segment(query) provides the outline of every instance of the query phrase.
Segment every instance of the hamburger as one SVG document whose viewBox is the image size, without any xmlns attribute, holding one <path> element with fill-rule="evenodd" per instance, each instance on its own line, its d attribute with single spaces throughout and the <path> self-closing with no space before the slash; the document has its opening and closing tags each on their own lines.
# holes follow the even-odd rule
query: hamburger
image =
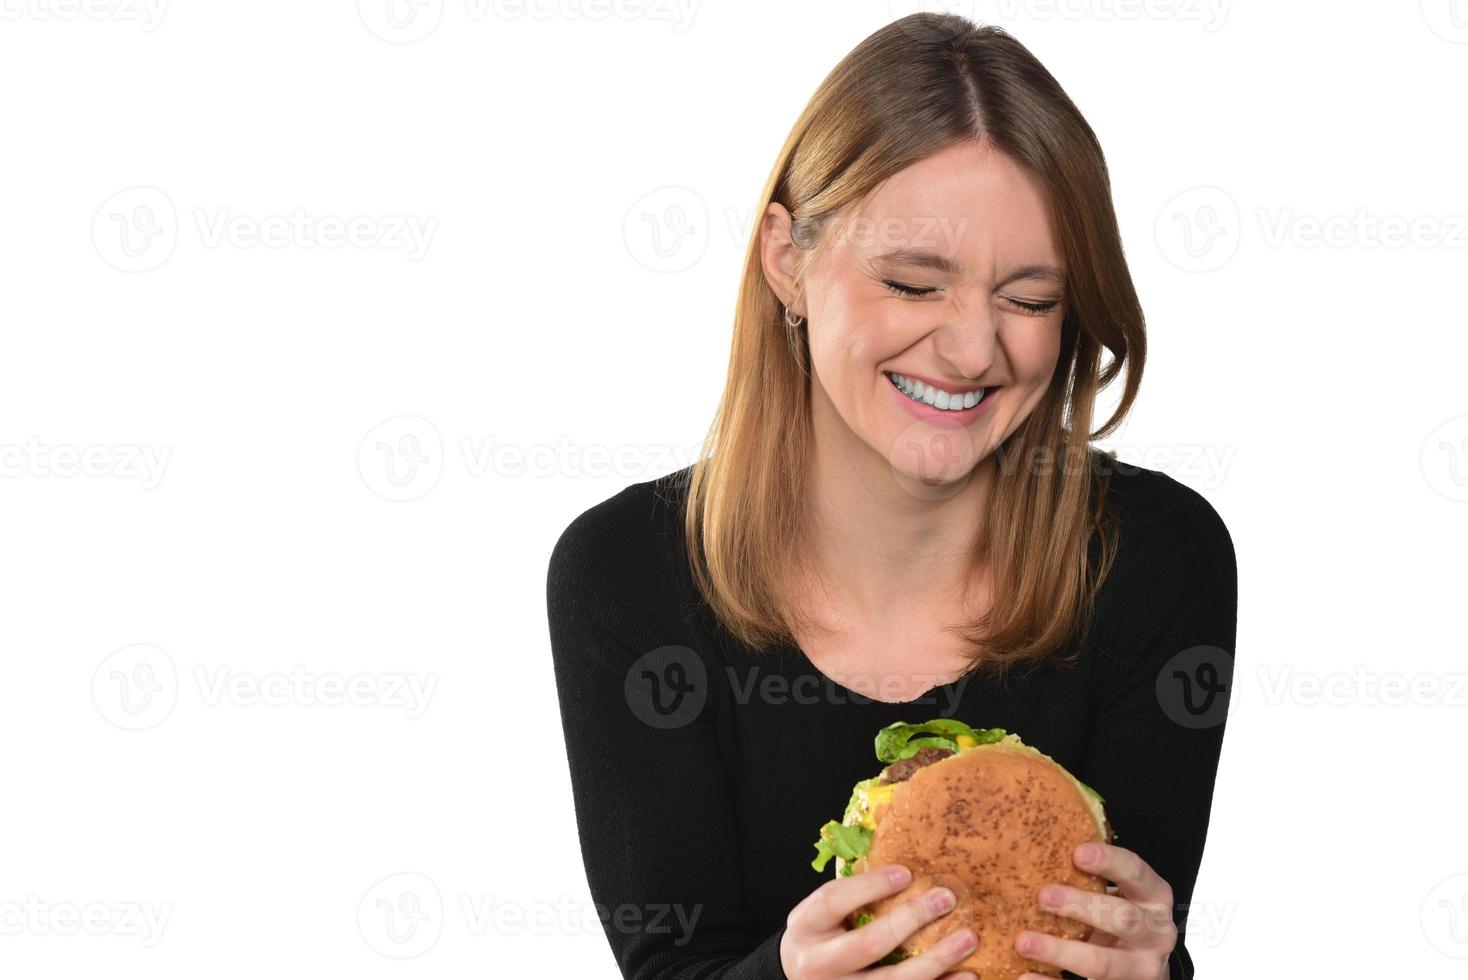
<svg viewBox="0 0 1468 980">
<path fill-rule="evenodd" d="M 1109 843 L 1117 839 L 1104 812 L 1104 799 L 1054 760 L 1001 728 L 975 729 L 956 719 L 941 718 L 915 724 L 897 722 L 877 732 L 876 758 L 887 765 L 877 775 L 856 783 L 841 821 L 830 821 L 820 828 L 812 868 L 822 872 L 833 856 L 837 878 L 891 863 L 906 865 L 914 874 L 908 887 L 846 917 L 847 928 L 856 928 L 940 884 L 952 890 L 957 900 L 952 910 L 914 931 L 881 962 L 891 964 L 926 950 L 952 932 L 969 926 L 979 939 L 976 947 L 953 971 L 970 970 L 981 980 L 1012 980 L 1027 971 L 1059 977 L 1058 967 L 1019 955 L 1012 946 L 1018 933 L 1027 929 L 1085 942 L 1093 931 L 1089 925 L 1053 913 L 1038 904 L 1038 890 L 1051 881 L 1104 894 L 1106 879 L 1077 869 L 1070 856 L 1086 841 Z"/>
</svg>

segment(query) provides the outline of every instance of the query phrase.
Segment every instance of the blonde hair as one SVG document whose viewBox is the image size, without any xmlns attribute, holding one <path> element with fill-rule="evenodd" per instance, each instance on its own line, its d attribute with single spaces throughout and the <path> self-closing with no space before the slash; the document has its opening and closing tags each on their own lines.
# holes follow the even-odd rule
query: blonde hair
<svg viewBox="0 0 1468 980">
<path fill-rule="evenodd" d="M 986 140 L 1027 168 L 1047 188 L 1068 278 L 1057 370 L 1041 403 L 995 452 L 996 474 L 974 555 L 974 570 L 990 575 L 992 607 L 958 632 L 973 648 L 973 664 L 1001 673 L 1018 664 L 1048 659 L 1089 628 L 1095 596 L 1115 557 L 1115 521 L 1105 504 L 1106 456 L 1089 443 L 1119 426 L 1135 398 L 1145 354 L 1144 318 L 1124 260 L 1103 154 L 1094 133 L 1059 84 L 1025 47 L 998 27 L 979 25 L 953 14 L 918 13 L 894 21 L 863 40 L 822 81 L 787 138 L 761 196 L 738 296 L 729 366 L 722 398 L 686 487 L 685 532 L 694 578 L 716 617 L 739 640 L 755 650 L 794 641 L 790 625 L 804 622 L 782 584 L 799 564 L 803 485 L 811 438 L 809 348 L 804 330 L 787 327 L 781 302 L 765 278 L 760 256 L 759 221 L 774 201 L 792 215 L 791 238 L 802 251 L 802 270 L 821 243 L 826 220 L 900 170 L 962 140 Z M 1088 432 L 1097 396 L 1126 367 L 1119 407 L 1098 430 Z"/>
</svg>

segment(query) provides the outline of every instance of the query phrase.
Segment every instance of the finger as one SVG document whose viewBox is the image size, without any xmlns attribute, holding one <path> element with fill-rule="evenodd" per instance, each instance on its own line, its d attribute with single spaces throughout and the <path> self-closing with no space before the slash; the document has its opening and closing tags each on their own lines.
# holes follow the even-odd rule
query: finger
<svg viewBox="0 0 1468 980">
<path fill-rule="evenodd" d="M 855 929 L 844 933 L 828 941 L 827 948 L 816 953 L 822 966 L 842 975 L 868 968 L 895 949 L 919 928 L 947 913 L 957 904 L 953 891 L 944 887 L 930 888 Z M 925 975 L 933 978 L 953 964 L 949 960 L 939 964 L 942 968 Z"/>
<path fill-rule="evenodd" d="M 1090 940 L 1094 945 L 1109 946 L 1120 940 L 1122 945 L 1140 948 L 1156 948 L 1171 949 L 1175 941 L 1176 927 L 1168 910 L 1158 906 L 1144 906 L 1111 894 L 1100 894 L 1052 882 L 1039 891 L 1040 905 L 1055 914 L 1087 924 L 1112 937 L 1112 942 L 1100 942 L 1094 935 Z"/>
<path fill-rule="evenodd" d="M 910 872 L 899 865 L 887 865 L 843 877 L 831 879 L 810 893 L 797 904 L 787 916 L 787 927 L 798 932 L 817 934 L 843 928 L 845 918 L 853 912 L 882 898 L 899 892 L 910 883 Z"/>
<path fill-rule="evenodd" d="M 977 937 L 972 929 L 965 927 L 948 934 L 928 949 L 895 965 L 880 967 L 869 972 L 872 980 L 932 980 L 937 977 L 949 975 L 951 971 L 964 975 L 964 971 L 954 971 L 954 967 L 972 953 L 977 944 Z"/>
<path fill-rule="evenodd" d="M 1074 939 L 1067 939 L 1026 930 L 1014 938 L 1014 950 L 1024 957 L 1035 959 L 1085 977 L 1119 977 L 1142 976 L 1142 973 L 1127 973 L 1127 958 L 1137 956 L 1126 949 L 1111 949 Z"/>
<path fill-rule="evenodd" d="M 1093 841 L 1078 847 L 1073 855 L 1074 863 L 1081 869 L 1114 881 L 1121 896 L 1132 901 L 1165 907 L 1170 911 L 1173 901 L 1172 888 L 1138 855 L 1129 849 Z M 1098 856 L 1093 860 L 1088 856 L 1093 852 Z"/>
<path fill-rule="evenodd" d="M 1015 937 L 1015 949 L 1022 955 L 1072 972 L 1084 977 L 1105 978 L 1157 976 L 1161 962 L 1156 953 L 1118 947 L 1110 948 L 1026 930 Z"/>
</svg>

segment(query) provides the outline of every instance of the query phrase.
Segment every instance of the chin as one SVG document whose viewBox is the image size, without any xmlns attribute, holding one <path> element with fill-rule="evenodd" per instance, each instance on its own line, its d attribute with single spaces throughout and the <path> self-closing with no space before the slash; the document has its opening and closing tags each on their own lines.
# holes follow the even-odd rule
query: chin
<svg viewBox="0 0 1468 980">
<path fill-rule="evenodd" d="M 925 499 L 942 499 L 953 495 L 965 486 L 983 455 L 970 432 L 963 428 L 953 429 L 937 428 L 921 421 L 899 428 L 883 450 L 894 478 L 907 491 Z"/>
</svg>

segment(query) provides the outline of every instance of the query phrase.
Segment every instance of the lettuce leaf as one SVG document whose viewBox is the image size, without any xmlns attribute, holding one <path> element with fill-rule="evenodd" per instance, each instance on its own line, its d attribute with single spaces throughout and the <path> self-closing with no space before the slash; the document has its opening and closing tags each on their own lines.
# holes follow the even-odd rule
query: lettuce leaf
<svg viewBox="0 0 1468 980">
<path fill-rule="evenodd" d="M 920 750 L 929 747 L 944 748 L 957 752 L 960 747 L 956 740 L 959 735 L 971 736 L 979 746 L 999 741 L 1008 733 L 1002 728 L 976 729 L 956 719 L 939 718 L 919 723 L 896 722 L 881 729 L 875 738 L 875 750 L 879 760 L 889 763 L 910 757 Z M 919 735 L 928 735 L 933 737 L 914 738 Z"/>
<path fill-rule="evenodd" d="M 842 824 L 833 820 L 828 822 L 820 828 L 820 837 L 815 845 L 817 856 L 810 864 L 818 872 L 823 871 L 830 858 L 838 856 L 849 863 L 867 854 L 871 844 L 872 832 L 863 827 Z"/>
</svg>

